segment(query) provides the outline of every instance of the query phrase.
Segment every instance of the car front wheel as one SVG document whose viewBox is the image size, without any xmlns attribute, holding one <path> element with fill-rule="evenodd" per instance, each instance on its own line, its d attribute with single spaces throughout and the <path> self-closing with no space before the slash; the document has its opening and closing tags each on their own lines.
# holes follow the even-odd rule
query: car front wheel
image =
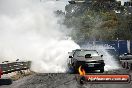
<svg viewBox="0 0 132 88">
<path fill-rule="evenodd" d="M 104 68 L 102 68 L 101 70 L 100 68 L 100 73 L 103 73 L 104 72 Z"/>
</svg>

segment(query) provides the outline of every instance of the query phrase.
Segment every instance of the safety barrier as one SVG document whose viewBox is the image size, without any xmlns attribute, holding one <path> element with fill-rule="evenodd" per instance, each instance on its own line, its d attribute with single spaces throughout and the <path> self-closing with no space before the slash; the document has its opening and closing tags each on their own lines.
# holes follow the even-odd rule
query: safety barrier
<svg viewBox="0 0 132 88">
<path fill-rule="evenodd" d="M 2 74 L 6 74 L 18 71 L 26 70 L 30 69 L 31 65 L 31 61 L 18 61 L 14 62 L 11 62 L 1 63 L 0 66 L 2 73 Z"/>
</svg>

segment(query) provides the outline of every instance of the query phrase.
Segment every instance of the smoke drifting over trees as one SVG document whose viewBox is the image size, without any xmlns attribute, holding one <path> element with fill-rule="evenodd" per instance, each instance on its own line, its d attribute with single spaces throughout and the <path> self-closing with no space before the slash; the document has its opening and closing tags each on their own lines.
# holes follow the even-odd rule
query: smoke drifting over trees
<svg viewBox="0 0 132 88">
<path fill-rule="evenodd" d="M 132 11 L 132 7 L 130 6 L 125 6 L 121 5 L 121 3 L 114 0 L 110 0 L 106 1 L 107 0 L 102 0 L 102 2 L 100 2 L 97 0 L 95 1 L 97 2 L 90 2 L 75 4 L 68 4 L 65 9 L 66 9 L 66 16 L 65 23 L 70 29 L 70 27 L 74 29 L 72 33 L 71 31 L 71 34 L 73 37 L 77 42 L 81 41 L 92 40 L 116 40 L 117 38 L 120 39 L 132 39 L 132 14 L 131 16 Z M 88 1 L 90 0 L 85 0 Z M 112 2 L 109 2 L 110 1 Z"/>
</svg>

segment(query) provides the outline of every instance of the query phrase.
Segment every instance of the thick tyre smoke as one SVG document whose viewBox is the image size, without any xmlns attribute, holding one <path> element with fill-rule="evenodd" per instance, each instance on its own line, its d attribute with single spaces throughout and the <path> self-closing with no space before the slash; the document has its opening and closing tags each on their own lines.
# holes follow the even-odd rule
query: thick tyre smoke
<svg viewBox="0 0 132 88">
<path fill-rule="evenodd" d="M 0 51 L 0 55 L 1 61 L 6 60 L 12 61 L 17 59 L 24 60 L 30 60 L 32 61 L 32 65 L 31 69 L 34 71 L 39 72 L 45 72 L 43 73 L 52 72 L 50 73 L 57 72 L 64 72 L 66 69 L 66 63 L 68 52 L 69 51 L 73 49 L 79 48 L 79 46 L 71 40 L 65 38 L 67 37 L 64 32 L 69 31 L 66 27 L 61 24 L 58 24 L 58 21 L 62 19 L 56 17 L 54 13 L 57 9 L 62 10 L 64 10 L 65 4 L 65 2 L 61 1 L 58 2 L 49 0 L 43 0 L 45 1 L 41 2 L 38 0 L 1 0 L 0 3 Z"/>
</svg>

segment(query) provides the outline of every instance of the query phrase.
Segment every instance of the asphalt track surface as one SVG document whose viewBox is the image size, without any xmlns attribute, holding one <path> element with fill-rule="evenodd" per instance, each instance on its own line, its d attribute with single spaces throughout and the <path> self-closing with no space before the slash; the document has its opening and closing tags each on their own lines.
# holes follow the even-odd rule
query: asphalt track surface
<svg viewBox="0 0 132 88">
<path fill-rule="evenodd" d="M 0 86 L 0 88 L 132 88 L 132 80 L 130 83 L 126 84 L 102 84 L 104 83 L 98 84 L 91 84 L 87 83 L 83 85 L 80 84 L 76 77 L 78 75 L 73 74 L 57 73 L 40 73 L 32 75 L 31 75 L 18 80 L 13 82 L 14 83 L 10 85 L 6 85 Z M 116 70 L 107 72 L 104 73 L 108 74 L 112 73 L 113 74 L 127 74 L 129 73 L 132 77 L 132 72 L 129 71 L 124 69 L 118 69 L 120 70 Z"/>
</svg>

